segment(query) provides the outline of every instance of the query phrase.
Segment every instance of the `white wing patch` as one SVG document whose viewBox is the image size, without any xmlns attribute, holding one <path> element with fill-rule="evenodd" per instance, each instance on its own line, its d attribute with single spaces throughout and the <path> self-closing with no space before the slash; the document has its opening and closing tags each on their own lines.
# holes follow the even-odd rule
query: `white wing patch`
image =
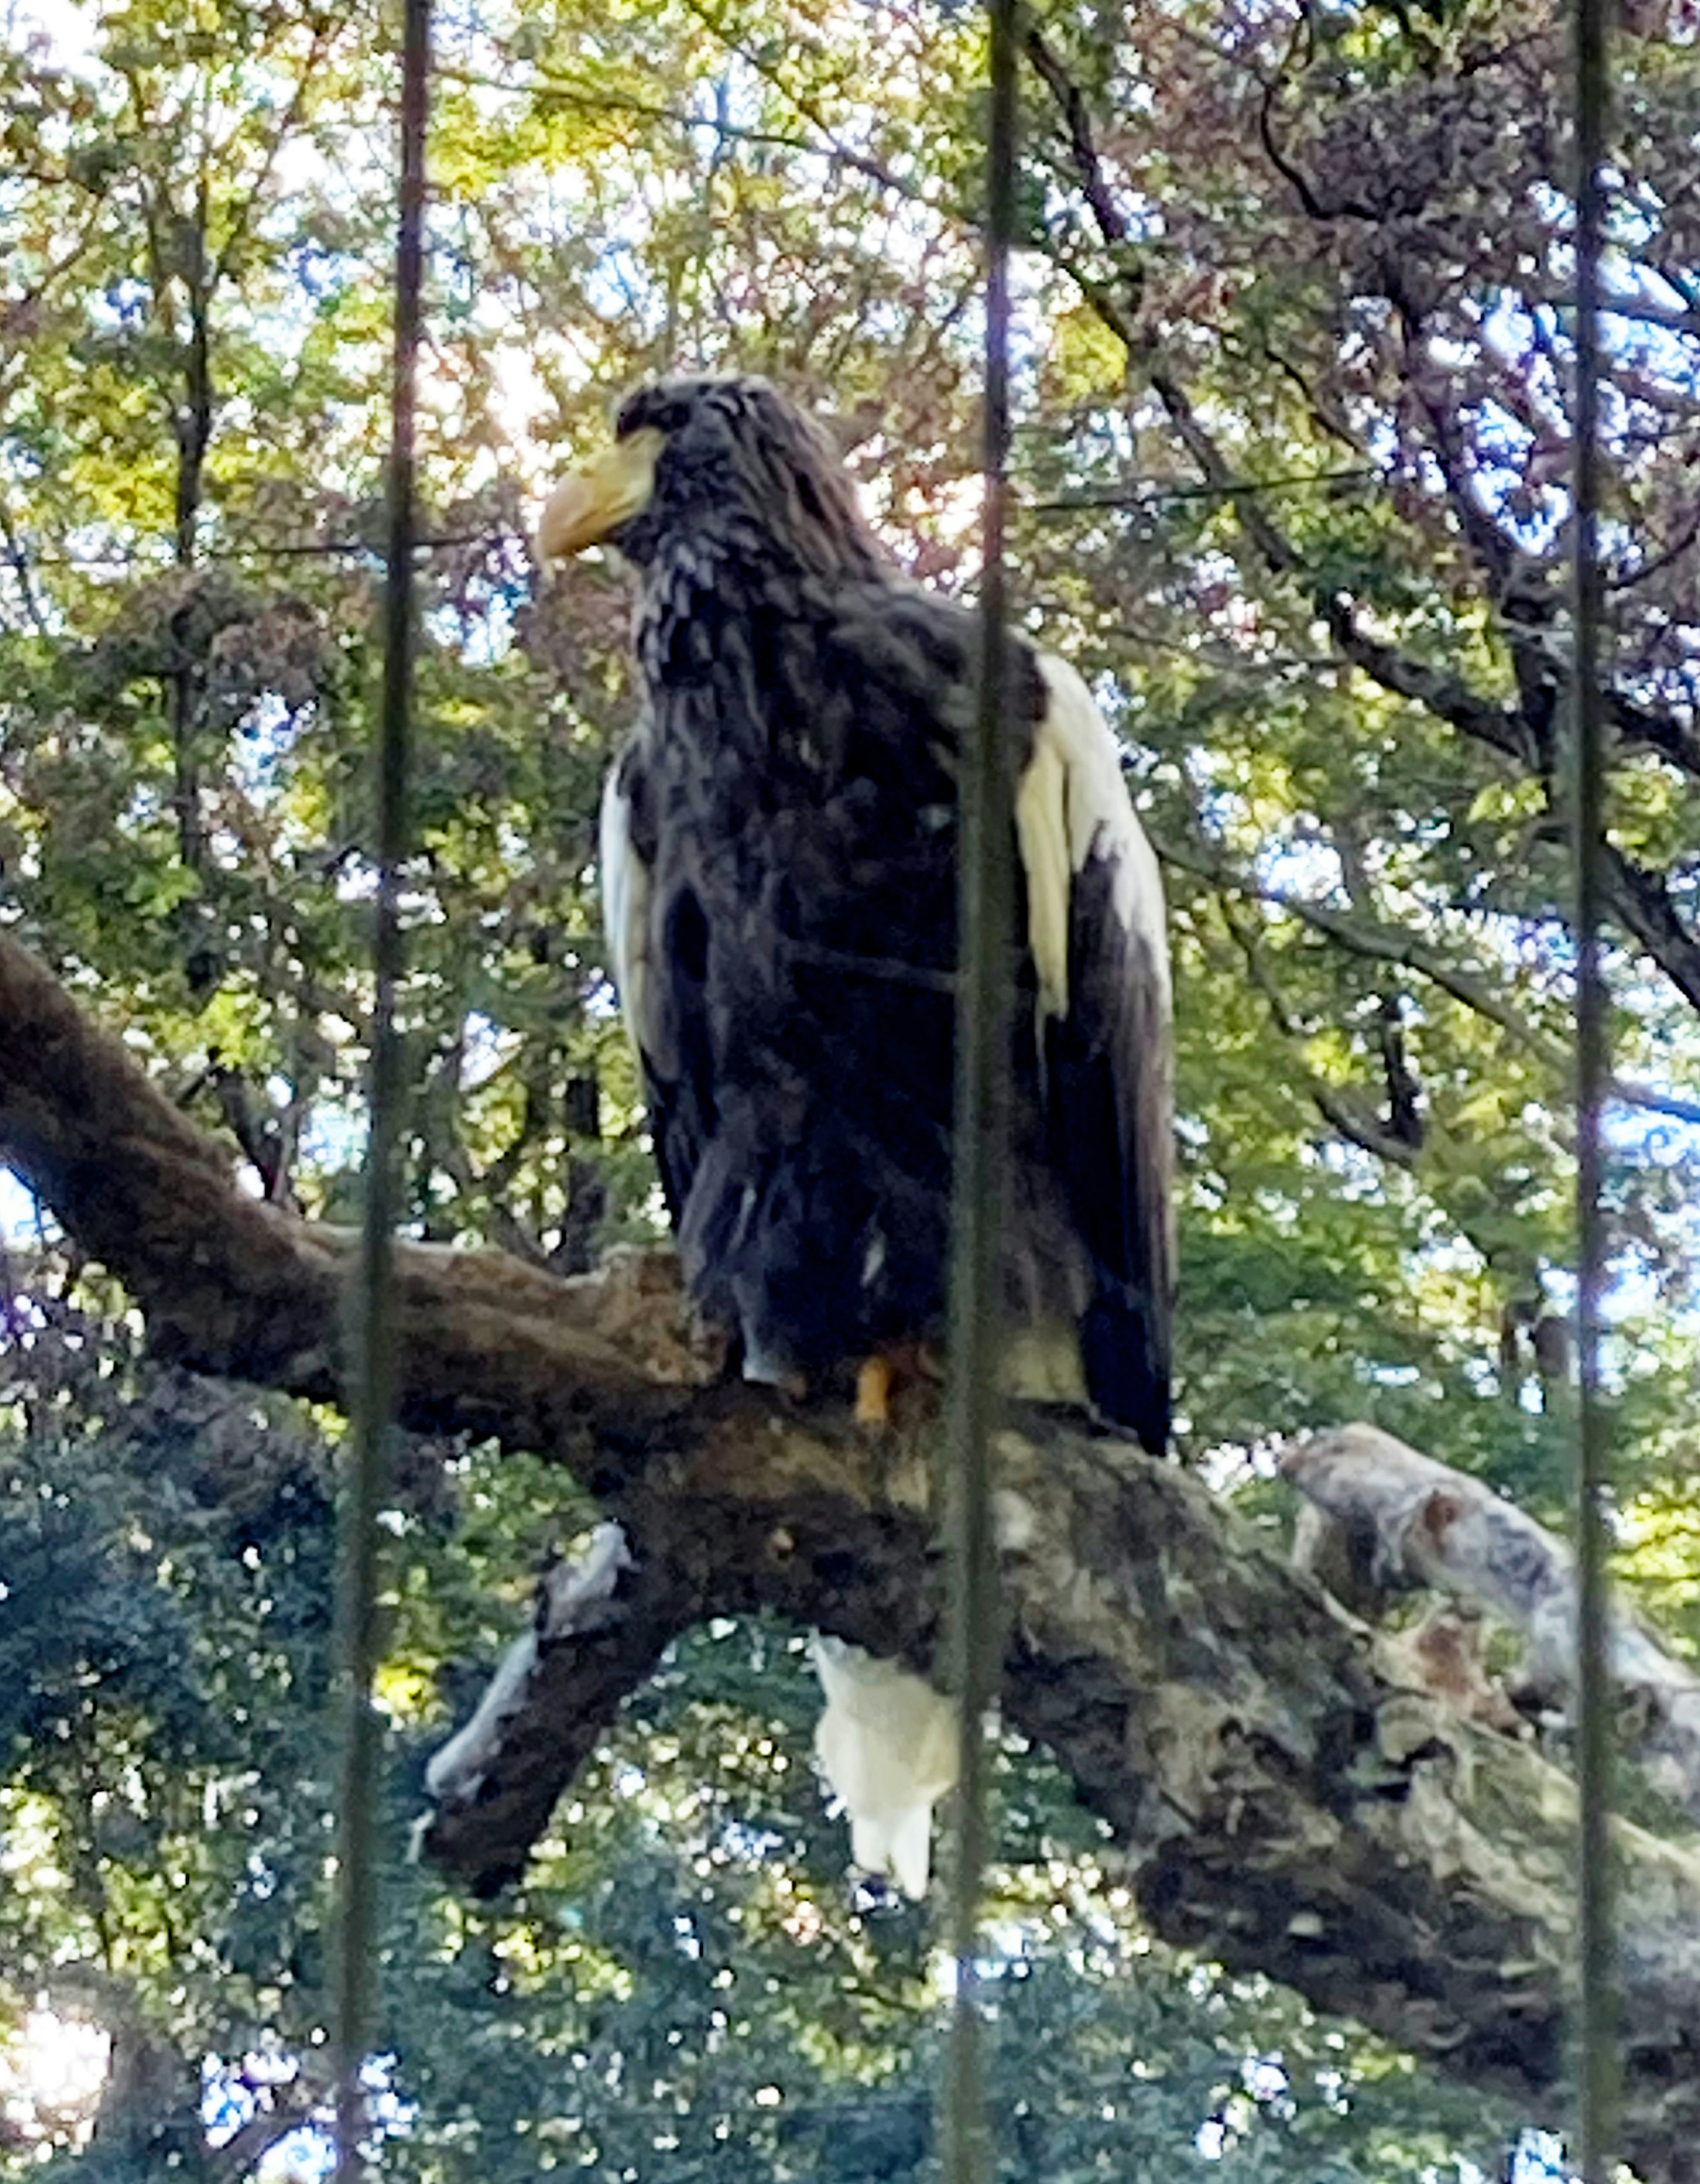
<svg viewBox="0 0 1700 2184">
<path fill-rule="evenodd" d="M 906 1896 L 918 1901 L 928 1892 L 933 1807 L 956 1784 L 958 1752 L 957 1710 L 953 1702 L 904 1668 L 836 1638 L 817 1635 L 813 1644 L 816 1666 L 828 1702 L 816 1731 L 816 1752 L 829 1786 L 851 1817 L 853 1862 L 864 1870 L 894 1878 Z"/>
<path fill-rule="evenodd" d="M 1068 951 L 1071 885 L 1095 855 L 1113 866 L 1112 905 L 1125 931 L 1145 937 L 1153 972 L 1168 999 L 1167 952 L 1162 882 L 1155 855 L 1134 811 L 1123 776 L 1116 740 L 1079 673 L 1056 655 L 1040 654 L 1037 661 L 1049 700 L 1036 729 L 1032 753 L 1016 793 L 1016 824 L 1028 894 L 1028 939 L 1038 978 L 1040 1019 L 1069 1013 Z"/>
<path fill-rule="evenodd" d="M 626 1033 L 641 1066 L 641 1034 L 648 997 L 648 937 L 649 875 L 631 842 L 631 807 L 620 783 L 624 755 L 611 768 L 605 785 L 599 819 L 599 857 L 604 924 Z"/>
</svg>

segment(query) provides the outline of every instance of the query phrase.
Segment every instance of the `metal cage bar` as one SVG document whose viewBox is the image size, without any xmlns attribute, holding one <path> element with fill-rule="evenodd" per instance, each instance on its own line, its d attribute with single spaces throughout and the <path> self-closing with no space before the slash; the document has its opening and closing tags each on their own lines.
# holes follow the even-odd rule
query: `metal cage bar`
<svg viewBox="0 0 1700 2184">
<path fill-rule="evenodd" d="M 408 798 L 415 655 L 415 396 L 421 319 L 426 148 L 430 70 L 430 0 L 404 0 L 390 453 L 387 469 L 383 680 L 375 772 L 377 885 L 373 933 L 374 989 L 362 1239 L 349 1303 L 351 1428 L 338 1513 L 337 1669 L 343 1731 L 337 1814 L 337 1948 L 332 2034 L 336 2087 L 337 2184 L 356 2184 L 365 2109 L 362 2080 L 376 1992 L 381 1736 L 371 1696 L 379 1656 L 378 1604 L 379 1515 L 385 1493 L 398 1380 L 393 1234 L 400 1209 L 399 1148 L 404 1073 L 395 1006 L 404 965 L 399 892 L 409 837 Z"/>
<path fill-rule="evenodd" d="M 1570 714 L 1576 1000 L 1575 1084 L 1578 1396 L 1576 1411 L 1575 1520 L 1579 1587 L 1577 1708 L 1579 1974 L 1576 2154 L 1584 2184 L 1607 2184 L 1614 2137 L 1619 2073 L 1610 1828 L 1612 1758 L 1608 1670 L 1609 1423 L 1601 1384 L 1601 1305 L 1608 1275 L 1603 1120 L 1610 1080 L 1608 1002 L 1601 939 L 1603 885 L 1602 575 L 1599 559 L 1601 302 L 1608 90 L 1606 0 L 1573 0 L 1572 45 L 1575 153 L 1575 404 L 1572 427 L 1573 672 Z"/>
<path fill-rule="evenodd" d="M 950 1556 L 947 1680 L 959 1703 L 959 1791 L 945 1926 L 955 1973 L 952 2017 L 939 2117 L 945 2184 L 983 2184 L 995 2171 L 985 2120 L 982 2012 L 977 1966 L 984 1872 L 989 1847 L 984 1716 L 998 1690 L 1001 1638 L 989 1479 L 989 1446 L 998 1401 L 1002 1310 L 1000 1242 L 1009 1123 L 1012 927 L 1014 905 L 1013 801 L 1007 722 L 1011 681 L 1004 560 L 1010 422 L 1010 253 L 1015 209 L 1017 0 L 988 0 L 989 110 L 987 142 L 983 534 L 978 705 L 961 775 L 957 1014 L 947 1400 L 942 1496 Z"/>
</svg>

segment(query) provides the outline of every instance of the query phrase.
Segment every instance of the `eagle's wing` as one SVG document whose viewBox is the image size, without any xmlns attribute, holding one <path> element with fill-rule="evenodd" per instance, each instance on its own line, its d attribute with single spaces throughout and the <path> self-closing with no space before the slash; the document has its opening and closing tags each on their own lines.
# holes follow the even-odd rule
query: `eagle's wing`
<svg viewBox="0 0 1700 2184">
<path fill-rule="evenodd" d="M 1080 1330 L 1087 1390 L 1102 1412 L 1133 1427 L 1147 1448 L 1161 1450 L 1168 1435 L 1172 1303 L 1174 1283 L 1170 988 L 1162 883 L 1155 857 L 1130 804 L 1114 738 L 1078 673 L 1053 655 L 1039 657 L 1045 702 L 1017 795 L 1017 830 L 1026 885 L 1029 942 L 1037 982 L 1042 1090 L 1051 1156 L 1067 1188 L 1072 1215 L 1095 1264 L 1096 1293 Z"/>
<path fill-rule="evenodd" d="M 665 966 L 658 955 L 668 922 L 667 905 L 658 898 L 655 868 L 657 848 L 651 784 L 640 736 L 624 746 L 605 783 L 599 830 L 599 860 L 605 933 L 626 1031 L 637 1058 L 654 1149 L 670 1214 L 677 1225 L 712 1128 L 712 1088 L 705 1058 L 703 996 L 691 981 L 679 949 Z"/>
</svg>

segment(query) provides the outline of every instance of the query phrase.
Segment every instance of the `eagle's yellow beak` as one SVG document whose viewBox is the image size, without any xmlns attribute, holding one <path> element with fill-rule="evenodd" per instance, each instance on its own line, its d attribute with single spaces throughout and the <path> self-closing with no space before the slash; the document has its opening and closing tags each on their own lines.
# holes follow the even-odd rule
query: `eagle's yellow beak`
<svg viewBox="0 0 1700 2184">
<path fill-rule="evenodd" d="M 543 558 L 565 557 L 600 541 L 642 510 L 653 493 L 656 464 L 665 436 L 659 429 L 646 427 L 633 432 L 578 472 L 570 475 L 555 488 L 545 505 L 538 529 L 537 545 Z"/>
</svg>

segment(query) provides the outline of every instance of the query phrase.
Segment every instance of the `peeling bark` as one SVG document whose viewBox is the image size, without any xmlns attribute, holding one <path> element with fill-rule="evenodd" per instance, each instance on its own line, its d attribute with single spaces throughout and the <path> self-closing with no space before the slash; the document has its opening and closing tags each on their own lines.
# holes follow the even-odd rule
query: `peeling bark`
<svg viewBox="0 0 1700 2184">
<path fill-rule="evenodd" d="M 995 1450 L 1006 1631 L 1000 1703 L 1013 1726 L 1045 1743 L 1120 1839 L 1146 1918 L 1167 1938 L 1273 1975 L 1458 2075 L 1549 2109 L 1559 2096 L 1571 1939 L 1575 1802 L 1570 1782 L 1526 1745 L 1389 1674 L 1372 1636 L 1189 1475 L 1060 1414 L 1019 1412 Z M 622 1528 L 635 1565 L 540 1643 L 488 1738 L 426 1828 L 428 1852 L 468 1886 L 495 1886 L 520 1870 L 560 1789 L 669 1638 L 699 1616 L 767 1607 L 925 1669 L 939 1641 L 943 1591 L 930 1500 L 937 1421 L 923 1390 L 875 1437 L 830 1405 L 805 1409 L 718 1379 L 718 1358 L 692 1331 L 667 1256 L 622 1255 L 599 1273 L 563 1281 L 494 1253 L 404 1247 L 400 1256 L 402 1418 L 410 1427 L 475 1430 L 561 1462 Z M 340 1298 L 351 1240 L 237 1193 L 227 1156 L 164 1101 L 118 1041 L 96 1030 L 42 967 L 0 934 L 0 1151 L 80 1240 L 136 1291 L 157 1346 L 198 1368 L 334 1398 L 343 1365 Z M 1700 1856 L 1629 1826 L 1622 1827 L 1627 2154 L 1647 2176 L 1686 2177 L 1700 2130 Z"/>
<path fill-rule="evenodd" d="M 599 1525 L 583 1557 L 553 1567 L 540 1583 L 532 1625 L 510 1646 L 471 1720 L 431 1758 L 425 1780 L 434 1806 L 415 1825 L 412 1850 L 465 1882 L 476 1895 L 491 1897 L 521 1878 L 532 1847 L 546 1826 L 558 1797 L 591 1752 L 626 1696 L 652 1674 L 666 1646 L 697 1619 L 694 1603 L 653 1558 L 635 1566 L 619 1524 Z"/>
<path fill-rule="evenodd" d="M 1573 1703 L 1576 1661 L 1577 1583 L 1570 1547 L 1491 1489 L 1372 1427 L 1358 1424 L 1322 1434 L 1286 1452 L 1280 1467 L 1291 1482 L 1351 1538 L 1383 1584 L 1435 1588 L 1476 1604 L 1522 1633 L 1528 1642 L 1525 1678 L 1537 1694 L 1569 1709 Z M 1625 1745 L 1653 1786 L 1700 1823 L 1700 1676 L 1664 1649 L 1648 1630 L 1630 1617 L 1614 1615 L 1608 1636 L 1608 1672 L 1621 1702 L 1618 1726 Z"/>
</svg>

